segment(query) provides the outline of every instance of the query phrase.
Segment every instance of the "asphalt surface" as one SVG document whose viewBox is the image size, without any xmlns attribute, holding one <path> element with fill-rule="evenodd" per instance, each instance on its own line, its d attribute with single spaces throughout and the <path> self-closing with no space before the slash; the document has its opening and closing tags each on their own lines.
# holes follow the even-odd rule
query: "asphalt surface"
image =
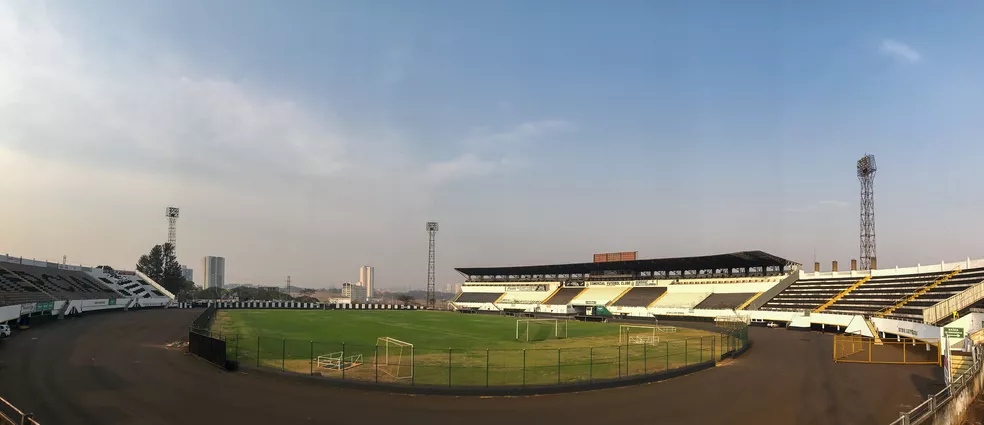
<svg viewBox="0 0 984 425">
<path fill-rule="evenodd" d="M 662 382 L 623 388 L 554 395 L 500 398 L 404 395 L 328 387 L 316 380 L 258 371 L 225 372 L 166 343 L 187 339 L 187 325 L 202 311 L 170 309 L 97 314 L 36 327 L 0 342 L 0 394 L 25 411 L 34 412 L 41 425 L 186 424 L 382 424 L 406 423 L 496 425 L 512 422 L 551 424 L 593 423 L 734 424 L 887 424 L 924 399 L 924 394 L 942 389 L 942 371 L 934 366 L 834 364 L 830 335 L 763 328 L 749 330 L 754 346 L 743 357 L 725 365 Z"/>
</svg>

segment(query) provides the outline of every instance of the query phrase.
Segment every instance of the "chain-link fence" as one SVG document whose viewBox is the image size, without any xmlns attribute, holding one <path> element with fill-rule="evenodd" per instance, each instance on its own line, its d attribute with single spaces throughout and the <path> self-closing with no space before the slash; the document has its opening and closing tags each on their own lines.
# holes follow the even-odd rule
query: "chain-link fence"
<svg viewBox="0 0 984 425">
<path fill-rule="evenodd" d="M 728 330 L 719 334 L 642 344 L 587 347 L 510 349 L 439 348 L 401 345 L 362 344 L 305 340 L 268 335 L 223 334 L 212 331 L 211 336 L 226 340 L 226 357 L 241 365 L 328 377 L 334 379 L 419 386 L 464 387 L 523 387 L 622 379 L 672 370 L 726 357 L 747 346 L 747 328 Z"/>
</svg>

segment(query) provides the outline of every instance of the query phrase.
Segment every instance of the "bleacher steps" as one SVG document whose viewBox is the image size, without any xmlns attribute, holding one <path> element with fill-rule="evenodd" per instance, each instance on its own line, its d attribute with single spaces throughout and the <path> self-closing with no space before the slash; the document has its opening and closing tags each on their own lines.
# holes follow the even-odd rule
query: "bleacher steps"
<svg viewBox="0 0 984 425">
<path fill-rule="evenodd" d="M 900 308 L 909 302 L 917 298 L 937 286 L 948 280 L 960 272 L 962 270 L 958 267 L 946 275 L 935 280 L 931 283 L 922 287 L 901 301 L 892 306 L 882 310 L 876 313 L 875 316 L 880 318 L 889 315 L 897 309 Z"/>
<path fill-rule="evenodd" d="M 755 300 L 765 292 L 759 292 L 754 295 L 747 300 L 736 308 L 735 310 L 741 310 L 743 309 Z"/>
<path fill-rule="evenodd" d="M 619 295 L 606 304 L 606 306 L 611 306 L 635 287 L 629 286 L 626 290 L 622 291 Z"/>
<path fill-rule="evenodd" d="M 664 292 L 658 297 L 650 303 L 647 305 L 647 309 L 652 307 L 661 299 L 666 296 L 669 292 L 670 291 L 665 291 L 667 292 Z"/>
<path fill-rule="evenodd" d="M 873 276 L 868 275 L 858 281 L 830 299 L 827 302 L 813 310 L 813 313 L 819 313 L 823 311 L 845 296 L 865 283 L 870 280 Z"/>
<path fill-rule="evenodd" d="M 949 360 L 951 376 L 954 377 L 960 376 L 970 370 L 973 366 L 973 354 L 954 351 L 951 351 Z"/>
<path fill-rule="evenodd" d="M 871 332 L 873 336 L 875 346 L 876 345 L 882 345 L 884 344 L 876 328 L 869 318 L 865 318 L 865 322 L 868 328 Z"/>
<path fill-rule="evenodd" d="M 547 304 L 549 300 L 559 292 L 563 287 L 562 285 L 558 285 L 556 289 L 545 298 L 541 303 L 542 304 Z"/>
</svg>

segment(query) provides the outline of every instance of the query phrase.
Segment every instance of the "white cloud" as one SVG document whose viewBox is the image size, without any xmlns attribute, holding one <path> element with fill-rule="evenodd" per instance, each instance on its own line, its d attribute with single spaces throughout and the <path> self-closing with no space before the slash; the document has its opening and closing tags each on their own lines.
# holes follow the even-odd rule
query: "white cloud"
<svg viewBox="0 0 984 425">
<path fill-rule="evenodd" d="M 881 42 L 879 49 L 881 53 L 905 62 L 915 63 L 920 61 L 922 57 L 920 53 L 910 46 L 902 42 L 891 39 L 886 39 Z"/>
<path fill-rule="evenodd" d="M 559 120 L 542 120 L 523 123 L 501 131 L 491 131 L 487 128 L 474 129 L 470 137 L 466 138 L 463 144 L 467 151 L 450 160 L 428 164 L 425 173 L 425 181 L 431 184 L 440 184 L 461 179 L 483 176 L 525 166 L 529 161 L 521 156 L 523 149 L 529 144 L 561 133 L 573 131 L 576 127 L 567 121 Z"/>
<path fill-rule="evenodd" d="M 158 172 L 238 177 L 259 174 L 315 176 L 331 175 L 345 169 L 349 160 L 344 136 L 331 126 L 331 118 L 311 112 L 287 99 L 266 96 L 259 90 L 228 78 L 197 76 L 145 58 L 135 58 L 134 63 L 114 63 L 103 60 L 51 25 L 43 13 L 20 13 L 0 7 L 0 145 L 45 157 L 60 157 L 70 161 L 99 163 Z"/>
<path fill-rule="evenodd" d="M 851 204 L 845 201 L 833 200 L 821 200 L 814 202 L 785 208 L 785 212 L 792 213 L 804 213 L 822 210 L 831 211 L 829 210 L 841 209 L 849 207 Z"/>
<path fill-rule="evenodd" d="M 472 135 L 465 142 L 472 147 L 484 149 L 501 149 L 514 147 L 509 145 L 529 143 L 547 137 L 576 130 L 573 124 L 564 120 L 551 119 L 523 123 L 506 130 L 490 132 L 488 128 L 475 128 Z"/>
<path fill-rule="evenodd" d="M 834 200 L 822 200 L 818 202 L 819 205 L 834 208 L 845 208 L 851 205 L 849 203 L 844 201 Z"/>
</svg>

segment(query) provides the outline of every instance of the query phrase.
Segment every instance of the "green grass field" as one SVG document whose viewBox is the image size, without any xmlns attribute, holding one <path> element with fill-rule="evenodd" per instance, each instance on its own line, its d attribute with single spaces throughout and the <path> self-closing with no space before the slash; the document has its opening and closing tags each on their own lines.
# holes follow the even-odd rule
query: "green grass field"
<svg viewBox="0 0 984 425">
<path fill-rule="evenodd" d="M 711 359 L 713 354 L 719 354 L 722 341 L 719 334 L 679 327 L 675 333 L 661 333 L 657 344 L 619 345 L 619 324 L 601 323 L 567 322 L 567 339 L 549 338 L 534 342 L 516 341 L 516 318 L 423 311 L 219 310 L 212 328 L 227 338 L 229 357 L 248 365 L 257 365 L 303 373 L 317 373 L 338 378 L 424 385 L 491 385 L 539 385 L 595 379 L 606 379 L 667 370 Z M 378 367 L 373 359 L 386 359 L 385 347 L 377 348 L 378 337 L 390 337 L 414 344 L 412 369 L 407 351 L 400 358 L 394 350 L 389 364 L 380 360 Z M 362 355 L 361 365 L 352 365 L 343 371 L 318 367 L 314 358 L 334 352 L 344 352 L 345 357 Z M 554 333 L 551 326 L 534 326 L 530 331 L 543 339 Z M 386 372 L 409 375 L 412 370 L 413 378 L 395 378 Z M 403 361 L 403 370 L 395 371 L 396 363 Z"/>
</svg>

